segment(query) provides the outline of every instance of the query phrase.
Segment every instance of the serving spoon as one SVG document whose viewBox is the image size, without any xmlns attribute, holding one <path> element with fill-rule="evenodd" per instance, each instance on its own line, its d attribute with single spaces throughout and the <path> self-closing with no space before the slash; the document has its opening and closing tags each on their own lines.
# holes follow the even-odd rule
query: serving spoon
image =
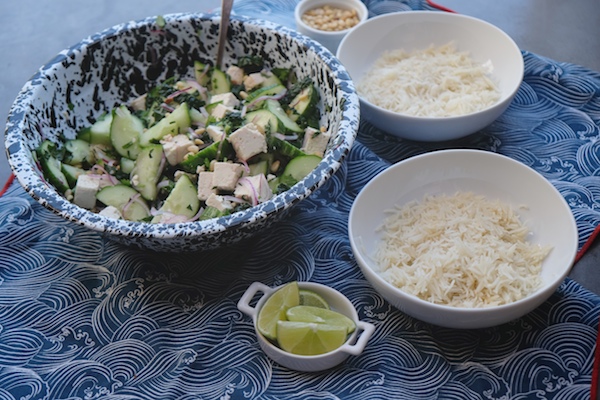
<svg viewBox="0 0 600 400">
<path fill-rule="evenodd" d="M 218 43 L 216 63 L 216 67 L 220 69 L 223 57 L 224 50 L 225 44 L 227 40 L 227 33 L 229 25 L 231 11 L 234 0 L 221 0 L 221 16 L 219 32 L 218 39 Z"/>
</svg>

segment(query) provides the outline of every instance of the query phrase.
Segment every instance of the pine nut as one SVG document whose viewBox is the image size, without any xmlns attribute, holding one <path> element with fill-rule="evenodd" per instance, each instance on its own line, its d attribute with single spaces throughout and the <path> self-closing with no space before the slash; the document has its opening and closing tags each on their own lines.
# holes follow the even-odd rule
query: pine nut
<svg viewBox="0 0 600 400">
<path fill-rule="evenodd" d="M 349 9 L 327 5 L 314 8 L 305 12 L 302 16 L 302 20 L 308 25 L 316 29 L 327 31 L 338 31 L 348 29 L 358 24 L 359 20 L 358 12 L 354 9 Z"/>
</svg>

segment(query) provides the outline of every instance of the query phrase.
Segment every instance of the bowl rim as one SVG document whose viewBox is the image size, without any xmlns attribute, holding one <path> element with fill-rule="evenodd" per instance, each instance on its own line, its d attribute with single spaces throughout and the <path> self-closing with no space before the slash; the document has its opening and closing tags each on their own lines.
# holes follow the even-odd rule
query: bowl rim
<svg viewBox="0 0 600 400">
<path fill-rule="evenodd" d="M 424 153 L 410 157 L 388 167 L 369 180 L 357 195 L 351 207 L 348 218 L 348 229 L 350 242 L 353 253 L 361 271 L 369 281 L 374 280 L 405 300 L 410 300 L 419 307 L 446 313 L 459 313 L 472 315 L 487 314 L 491 311 L 509 310 L 545 297 L 555 290 L 565 278 L 573 266 L 578 248 L 578 229 L 572 212 L 567 202 L 555 186 L 536 170 L 514 159 L 499 153 L 485 150 L 473 149 L 444 149 Z M 367 260 L 359 242 L 352 234 L 353 230 L 354 219 L 361 194 L 366 193 L 375 182 L 385 176 L 393 173 L 407 163 L 420 161 L 425 158 L 429 158 L 451 153 L 458 154 L 477 154 L 489 157 L 494 157 L 513 164 L 523 169 L 527 169 L 534 176 L 547 186 L 554 192 L 564 208 L 569 211 L 571 226 L 575 233 L 571 245 L 574 249 L 569 256 L 569 263 L 562 268 L 560 273 L 528 295 L 510 303 L 488 307 L 475 308 L 465 307 L 459 307 L 430 302 L 410 293 L 406 292 L 387 281 L 373 268 L 373 263 Z"/>
<path fill-rule="evenodd" d="M 341 132 L 316 168 L 308 176 L 288 190 L 257 206 L 248 209 L 251 213 L 242 210 L 226 216 L 207 220 L 169 224 L 157 224 L 113 219 L 82 208 L 67 200 L 39 175 L 31 160 L 31 150 L 27 146 L 24 136 L 19 133 L 23 130 L 27 113 L 18 109 L 31 95 L 32 91 L 47 79 L 51 79 L 51 71 L 72 53 L 83 51 L 104 40 L 122 35 L 126 31 L 156 24 L 160 18 L 167 24 L 190 20 L 209 21 L 216 25 L 220 24 L 220 16 L 213 13 L 173 13 L 121 23 L 89 36 L 62 51 L 41 67 L 24 85 L 14 101 L 8 114 L 5 132 L 5 147 L 9 164 L 15 176 L 23 188 L 39 203 L 59 216 L 102 233 L 124 237 L 138 237 L 164 239 L 187 237 L 199 238 L 226 231 L 241 228 L 266 219 L 271 215 L 288 209 L 323 185 L 326 179 L 336 172 L 349 152 L 358 133 L 359 113 L 359 100 L 352 81 L 344 66 L 324 47 L 312 39 L 284 26 L 262 19 L 235 15 L 231 15 L 231 24 L 250 25 L 288 37 L 292 41 L 296 41 L 323 61 L 331 71 L 341 97 L 345 98 L 342 110 L 342 116 L 337 130 Z"/>
<path fill-rule="evenodd" d="M 495 25 L 479 18 L 462 14 L 438 11 L 420 10 L 414 10 L 410 11 L 397 11 L 383 14 L 372 17 L 358 25 L 343 37 L 336 52 L 336 57 L 340 58 L 340 54 L 344 47 L 345 43 L 349 43 L 353 36 L 382 20 L 400 18 L 409 18 L 427 16 L 435 16 L 432 18 L 449 19 L 455 19 L 474 23 L 478 23 L 485 27 L 494 31 L 507 40 L 507 42 L 521 61 L 518 65 L 519 69 L 518 78 L 505 94 L 503 91 L 500 98 L 494 103 L 483 109 L 471 113 L 453 116 L 416 116 L 399 112 L 392 111 L 377 105 L 365 99 L 362 95 L 358 94 L 360 103 L 365 105 L 388 117 L 400 117 L 410 122 L 427 121 L 435 121 L 452 122 L 467 118 L 476 118 L 480 115 L 484 114 L 495 108 L 504 106 L 513 99 L 520 87 L 524 76 L 525 68 L 522 52 L 510 35 Z"/>
</svg>

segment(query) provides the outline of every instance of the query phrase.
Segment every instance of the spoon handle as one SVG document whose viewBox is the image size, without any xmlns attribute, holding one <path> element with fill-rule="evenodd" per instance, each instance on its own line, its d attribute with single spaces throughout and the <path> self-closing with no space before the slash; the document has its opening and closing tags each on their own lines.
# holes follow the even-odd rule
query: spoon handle
<svg viewBox="0 0 600 400">
<path fill-rule="evenodd" d="M 216 67 L 221 68 L 225 44 L 227 40 L 227 31 L 228 31 L 230 15 L 234 0 L 221 0 L 221 19 L 218 40 L 218 45 L 216 63 Z"/>
</svg>

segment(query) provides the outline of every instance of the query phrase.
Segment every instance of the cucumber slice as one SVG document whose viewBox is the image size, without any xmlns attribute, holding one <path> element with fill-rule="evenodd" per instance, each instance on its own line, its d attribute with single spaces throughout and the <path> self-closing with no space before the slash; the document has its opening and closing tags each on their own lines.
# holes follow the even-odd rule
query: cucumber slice
<svg viewBox="0 0 600 400">
<path fill-rule="evenodd" d="M 90 165 L 94 163 L 95 158 L 89 142 L 81 139 L 73 139 L 65 141 L 65 152 L 63 160 L 62 159 L 63 163 L 74 166 L 85 164 Z"/>
<path fill-rule="evenodd" d="M 302 133 L 303 129 L 294 121 L 289 117 L 283 109 L 278 101 L 272 99 L 266 100 L 267 108 L 270 111 L 278 118 L 281 124 L 280 126 L 284 128 L 285 130 L 297 133 Z"/>
<path fill-rule="evenodd" d="M 198 83 L 203 86 L 205 86 L 209 83 L 210 79 L 210 68 L 211 67 L 206 64 L 199 61 L 195 61 L 194 64 L 194 70 L 195 78 Z"/>
<path fill-rule="evenodd" d="M 198 109 L 194 108 L 190 108 L 189 111 L 190 115 L 191 123 L 195 125 L 206 125 L 208 120 L 208 116 L 206 116 L 199 111 Z"/>
<path fill-rule="evenodd" d="M 229 210 L 227 210 L 221 211 L 214 207 L 207 206 L 204 210 L 201 215 L 200 214 L 199 220 L 206 220 L 223 216 L 231 214 Z"/>
<path fill-rule="evenodd" d="M 181 103 L 173 112 L 162 119 L 156 124 L 141 134 L 140 143 L 142 147 L 157 143 L 164 137 L 169 134 L 173 136 L 186 132 L 191 125 L 191 121 L 188 103 Z"/>
<path fill-rule="evenodd" d="M 271 190 L 274 194 L 277 194 L 278 192 L 278 188 L 280 181 L 279 177 L 276 177 L 268 182 L 268 184 Z"/>
<path fill-rule="evenodd" d="M 62 162 L 57 157 L 62 156 L 54 143 L 48 140 L 44 140 L 37 150 L 38 159 L 41 165 L 45 177 L 48 181 L 51 184 L 60 192 L 64 194 L 70 187 L 67 179 L 62 171 Z"/>
<path fill-rule="evenodd" d="M 245 123 L 252 123 L 258 127 L 262 132 L 267 133 L 274 133 L 279 131 L 279 127 L 280 123 L 278 117 L 270 111 L 266 109 L 260 109 L 254 111 L 248 112 L 245 116 Z"/>
<path fill-rule="evenodd" d="M 304 115 L 315 108 L 319 100 L 319 95 L 315 87 L 311 84 L 300 91 L 296 97 L 289 103 L 290 112 L 289 116 L 293 121 L 297 121 L 299 117 Z"/>
<path fill-rule="evenodd" d="M 161 165 L 164 165 L 163 158 L 164 158 L 162 145 L 155 144 L 143 148 L 135 162 L 135 166 L 131 173 L 131 181 L 133 188 L 137 190 L 144 199 L 151 201 L 155 200 L 158 193 L 157 184 L 161 174 Z"/>
<path fill-rule="evenodd" d="M 98 144 L 109 145 L 111 144 L 110 137 L 110 129 L 112 121 L 112 113 L 106 113 L 101 116 L 89 127 L 82 129 L 78 134 L 77 138 L 87 141 L 92 144 Z"/>
<path fill-rule="evenodd" d="M 292 178 L 297 182 L 298 182 L 307 176 L 311 172 L 315 169 L 322 159 L 318 156 L 314 155 L 304 155 L 293 159 L 288 163 L 282 175 L 282 176 L 286 177 L 288 176 Z"/>
<path fill-rule="evenodd" d="M 112 206 L 118 209 L 121 213 L 124 219 L 135 221 L 143 220 L 149 217 L 148 209 L 142 198 L 132 200 L 135 196 L 139 197 L 139 193 L 131 187 L 119 183 L 118 185 L 110 186 L 100 189 L 96 195 L 97 200 L 98 200 L 107 206 Z"/>
<path fill-rule="evenodd" d="M 130 174 L 134 168 L 135 166 L 135 161 L 127 158 L 123 156 L 120 160 L 120 167 L 122 172 L 126 174 Z"/>
<path fill-rule="evenodd" d="M 114 148 L 121 156 L 134 160 L 137 158 L 141 150 L 140 141 L 140 137 L 143 132 L 144 128 L 143 122 L 139 118 L 132 114 L 126 106 L 121 106 L 114 109 L 110 131 L 110 137 L 111 143 Z"/>
<path fill-rule="evenodd" d="M 267 143 L 270 150 L 277 153 L 290 159 L 306 156 L 307 154 L 300 149 L 288 142 L 280 139 L 272 135 L 267 138 Z"/>
<path fill-rule="evenodd" d="M 245 104 L 250 104 L 257 99 L 263 96 L 274 96 L 279 94 L 286 90 L 286 87 L 280 84 L 276 84 L 272 85 L 264 86 L 250 92 L 245 100 Z M 256 104 L 252 104 L 254 108 L 260 107 L 261 101 Z"/>
<path fill-rule="evenodd" d="M 281 81 L 278 77 L 278 76 L 272 73 L 269 74 L 269 75 L 265 77 L 265 80 L 261 86 L 264 87 L 276 85 L 280 85 L 283 86 L 282 82 Z"/>
<path fill-rule="evenodd" d="M 217 68 L 213 68 L 210 78 L 211 89 L 210 91 L 211 95 L 218 94 L 226 93 L 231 91 L 231 84 L 229 78 L 225 72 Z"/>
<path fill-rule="evenodd" d="M 257 162 L 252 164 L 248 164 L 249 171 L 249 175 L 252 176 L 262 174 L 266 176 L 268 173 L 268 161 L 266 160 L 261 160 Z"/>
<path fill-rule="evenodd" d="M 225 158 L 230 158 L 233 154 L 233 146 L 226 140 L 222 142 L 215 142 L 201 150 L 198 153 L 188 156 L 180 165 L 185 172 L 196 173 L 197 167 L 201 165 L 208 165 L 213 159 L 221 160 Z"/>
<path fill-rule="evenodd" d="M 159 211 L 164 211 L 172 214 L 184 216 L 189 219 L 196 215 L 200 207 L 200 201 L 198 197 L 197 187 L 195 186 L 187 175 L 182 175 L 177 181 L 173 189 L 166 199 Z M 152 222 L 160 222 L 161 218 L 160 214 L 153 218 Z"/>
<path fill-rule="evenodd" d="M 86 171 L 82 168 L 63 163 L 62 162 L 61 169 L 68 183 L 70 188 L 73 189 L 76 185 L 78 176 L 86 173 Z"/>
</svg>

